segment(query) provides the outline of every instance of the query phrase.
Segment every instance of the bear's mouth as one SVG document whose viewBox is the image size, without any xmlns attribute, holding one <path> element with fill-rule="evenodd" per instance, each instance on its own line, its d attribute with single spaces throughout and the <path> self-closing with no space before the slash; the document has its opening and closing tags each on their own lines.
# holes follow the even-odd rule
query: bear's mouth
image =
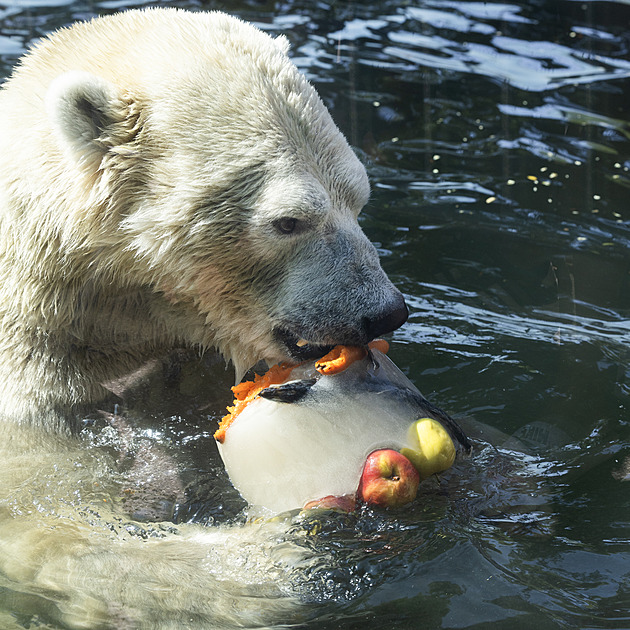
<svg viewBox="0 0 630 630">
<path fill-rule="evenodd" d="M 295 361 L 305 361 L 320 358 L 332 350 L 335 344 L 322 344 L 315 342 L 306 340 L 288 329 L 274 329 L 274 337 L 285 347 L 290 358 Z"/>
</svg>

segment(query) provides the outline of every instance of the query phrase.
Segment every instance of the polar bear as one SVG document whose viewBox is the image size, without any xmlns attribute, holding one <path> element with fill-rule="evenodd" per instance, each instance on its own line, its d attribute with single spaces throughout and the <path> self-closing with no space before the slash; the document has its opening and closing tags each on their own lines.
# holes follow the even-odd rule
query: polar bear
<svg viewBox="0 0 630 630">
<path fill-rule="evenodd" d="M 41 609 L 39 619 L 78 628 L 123 627 L 177 628 L 181 617 L 195 616 L 202 628 L 261 623 L 284 607 L 286 579 L 300 556 L 286 544 L 276 549 L 278 523 L 261 525 L 258 534 L 248 528 L 206 529 L 194 525 L 164 526 L 138 537 L 117 506 L 120 473 L 109 449 L 87 448 L 78 431 L 82 414 L 107 397 L 106 383 L 175 348 L 217 349 L 235 365 L 237 376 L 260 358 L 270 362 L 320 356 L 332 344 L 362 344 L 401 325 L 408 315 L 404 300 L 383 272 L 376 253 L 356 221 L 370 193 L 366 173 L 316 93 L 287 57 L 287 43 L 223 13 L 191 13 L 170 8 L 125 12 L 75 25 L 42 40 L 25 56 L 0 91 L 0 453 L 0 572 L 3 588 L 18 583 L 19 601 Z"/>
<path fill-rule="evenodd" d="M 311 85 L 288 58 L 286 38 L 273 38 L 250 25 L 221 13 L 190 13 L 172 8 L 129 12 L 74 25 L 40 42 L 22 61 L 0 93 L 0 379 L 4 384 L 0 415 L 51 425 L 51 413 L 67 419 L 104 394 L 102 383 L 175 345 L 217 349 L 234 364 L 238 375 L 261 358 L 271 362 L 321 355 L 325 347 L 339 343 L 362 344 L 401 325 L 408 315 L 404 300 L 383 272 L 376 253 L 355 220 L 370 193 L 366 173 Z"/>
</svg>

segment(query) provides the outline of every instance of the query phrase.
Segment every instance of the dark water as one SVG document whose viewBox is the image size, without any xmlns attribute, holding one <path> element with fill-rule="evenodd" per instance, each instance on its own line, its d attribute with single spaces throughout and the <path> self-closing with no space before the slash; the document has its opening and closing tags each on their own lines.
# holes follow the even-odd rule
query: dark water
<svg viewBox="0 0 630 630">
<path fill-rule="evenodd" d="M 450 412 L 496 428 L 497 435 L 482 434 L 500 448 L 479 442 L 472 460 L 459 463 L 440 483 L 429 484 L 413 507 L 398 514 L 365 513 L 324 522 L 320 532 L 303 543 L 327 559 L 294 579 L 304 604 L 295 622 L 312 629 L 391 628 L 630 628 L 630 483 L 623 480 L 629 470 L 630 344 L 630 4 L 624 1 L 434 2 L 251 2 L 170 3 L 179 6 L 224 9 L 290 38 L 293 58 L 315 84 L 338 123 L 366 162 L 374 191 L 361 223 L 381 252 L 386 270 L 407 296 L 412 312 L 409 322 L 395 334 L 391 356 L 427 396 Z M 194 453 L 208 483 L 173 518 L 211 523 L 236 516 L 242 506 L 230 492 L 209 438 L 231 377 L 215 367 L 216 402 L 210 410 L 192 409 L 204 389 L 191 378 L 185 391 L 188 409 L 165 401 L 163 431 L 148 436 Z M 74 20 L 133 6 L 127 2 L 19 1 L 0 5 L 0 70 L 4 75 L 33 39 Z M 28 628 L 38 620 L 21 612 L 16 618 Z"/>
</svg>

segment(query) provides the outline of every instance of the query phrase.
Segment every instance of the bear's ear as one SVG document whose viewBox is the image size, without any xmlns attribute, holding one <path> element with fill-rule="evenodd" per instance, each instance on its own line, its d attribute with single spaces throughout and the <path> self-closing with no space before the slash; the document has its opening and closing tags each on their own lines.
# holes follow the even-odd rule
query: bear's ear
<svg viewBox="0 0 630 630">
<path fill-rule="evenodd" d="M 123 140 L 116 131 L 127 126 L 129 114 L 129 104 L 114 85 L 90 73 L 78 71 L 73 71 L 61 75 L 52 82 L 46 95 L 46 109 L 56 137 L 65 151 L 74 160 L 97 168 L 108 149 Z"/>
</svg>

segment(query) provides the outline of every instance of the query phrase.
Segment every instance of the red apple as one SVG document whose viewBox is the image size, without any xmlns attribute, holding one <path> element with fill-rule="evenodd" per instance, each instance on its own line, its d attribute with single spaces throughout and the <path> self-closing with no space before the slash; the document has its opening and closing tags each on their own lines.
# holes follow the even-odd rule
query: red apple
<svg viewBox="0 0 630 630">
<path fill-rule="evenodd" d="M 350 512 L 354 510 L 356 506 L 356 499 L 354 495 L 343 495 L 339 496 L 329 495 L 319 499 L 310 501 L 304 505 L 304 509 L 332 509 L 346 512 Z"/>
<path fill-rule="evenodd" d="M 369 504 L 384 507 L 397 507 L 411 502 L 416 496 L 420 480 L 419 474 L 411 462 L 403 454 L 391 449 L 382 449 L 373 452 L 369 455 L 364 466 L 358 490 L 358 495 L 360 499 Z"/>
</svg>

